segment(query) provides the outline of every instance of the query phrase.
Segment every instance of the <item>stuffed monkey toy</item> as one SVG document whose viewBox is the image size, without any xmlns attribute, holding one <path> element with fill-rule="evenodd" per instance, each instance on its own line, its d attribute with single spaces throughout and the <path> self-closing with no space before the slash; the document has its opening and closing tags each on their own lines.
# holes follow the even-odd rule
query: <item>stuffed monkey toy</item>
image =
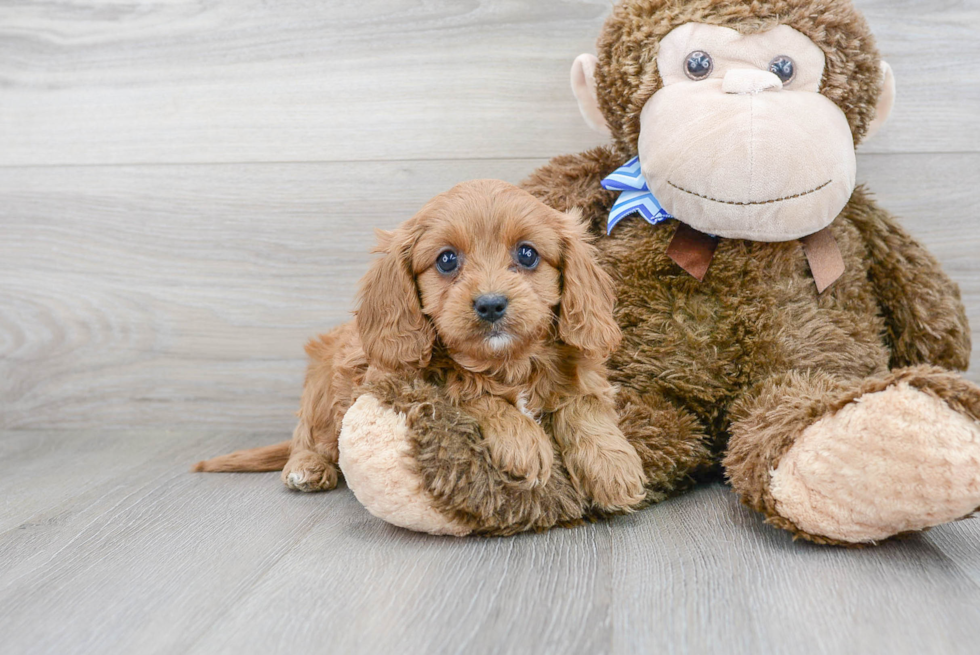
<svg viewBox="0 0 980 655">
<path fill-rule="evenodd" d="M 641 508 L 688 489 L 696 480 L 722 472 L 743 502 L 772 525 L 821 544 L 866 544 L 963 518 L 980 507 L 980 389 L 957 374 L 969 365 L 970 333 L 958 289 L 931 255 L 855 182 L 855 147 L 879 128 L 891 109 L 896 89 L 890 68 L 880 59 L 866 22 L 847 0 L 625 0 L 615 7 L 597 42 L 598 56 L 582 55 L 572 65 L 572 86 L 586 122 L 611 140 L 607 146 L 554 160 L 531 175 L 523 187 L 558 211 L 580 210 L 591 223 L 603 265 L 618 285 L 617 319 L 625 338 L 609 363 L 618 392 L 621 428 L 643 460 L 649 487 Z M 349 485 L 370 511 L 387 520 L 417 530 L 454 534 L 505 534 L 569 524 L 601 515 L 559 466 L 545 485 L 530 490 L 516 485 L 491 465 L 474 421 L 441 398 L 437 388 L 391 380 L 367 388 L 345 417 L 340 462 Z"/>
</svg>

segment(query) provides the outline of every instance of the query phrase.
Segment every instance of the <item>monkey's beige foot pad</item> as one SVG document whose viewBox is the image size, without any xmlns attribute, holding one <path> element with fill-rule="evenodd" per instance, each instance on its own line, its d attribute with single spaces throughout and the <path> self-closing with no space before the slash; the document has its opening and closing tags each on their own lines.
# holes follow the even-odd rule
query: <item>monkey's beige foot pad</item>
<svg viewBox="0 0 980 655">
<path fill-rule="evenodd" d="M 404 416 L 385 406 L 374 396 L 366 394 L 359 397 L 344 416 L 339 441 L 339 463 L 347 484 L 361 504 L 374 515 L 388 522 L 411 530 L 436 534 L 463 536 L 470 530 L 434 510 L 432 498 L 424 489 L 421 480 L 412 465 L 409 427 Z"/>
<path fill-rule="evenodd" d="M 980 424 L 950 408 L 945 402 L 902 383 L 876 393 L 870 393 L 808 427 L 772 472 L 770 489 L 778 513 L 808 533 L 853 543 L 873 542 L 904 532 L 921 530 L 970 515 L 980 506 Z"/>
</svg>

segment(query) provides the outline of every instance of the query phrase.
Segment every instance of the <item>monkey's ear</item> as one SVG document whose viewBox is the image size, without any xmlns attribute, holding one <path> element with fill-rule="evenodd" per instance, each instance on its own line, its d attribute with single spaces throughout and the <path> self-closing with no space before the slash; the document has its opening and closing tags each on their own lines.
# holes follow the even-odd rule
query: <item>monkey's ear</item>
<svg viewBox="0 0 980 655">
<path fill-rule="evenodd" d="M 581 114 L 590 128 L 605 136 L 611 136 L 611 131 L 599 107 L 596 88 L 595 71 L 598 61 L 596 56 L 589 54 L 582 54 L 575 59 L 571 72 L 571 84 L 573 92 L 576 96 Z"/>
<path fill-rule="evenodd" d="M 356 323 L 364 351 L 372 363 L 380 363 L 386 368 L 394 370 L 406 367 L 419 368 L 428 364 L 435 337 L 434 329 L 427 317 L 423 315 L 417 287 L 411 270 L 410 255 L 415 239 L 411 230 L 401 227 L 393 233 L 379 232 L 379 245 L 375 252 L 384 252 L 383 257 L 375 262 L 361 281 L 360 301 L 356 316 Z"/>
<path fill-rule="evenodd" d="M 896 84 L 893 72 L 889 64 L 885 61 L 881 61 L 881 66 L 883 79 L 882 87 L 876 108 L 876 116 L 869 126 L 864 140 L 867 140 L 874 136 L 887 120 L 894 106 L 896 94 Z"/>
</svg>

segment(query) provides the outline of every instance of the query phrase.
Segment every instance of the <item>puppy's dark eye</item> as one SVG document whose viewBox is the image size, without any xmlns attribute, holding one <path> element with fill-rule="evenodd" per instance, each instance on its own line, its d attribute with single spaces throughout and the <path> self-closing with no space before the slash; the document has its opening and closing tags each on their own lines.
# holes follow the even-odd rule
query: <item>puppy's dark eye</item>
<svg viewBox="0 0 980 655">
<path fill-rule="evenodd" d="M 517 252 L 517 261 L 523 268 L 532 269 L 536 267 L 540 259 L 538 252 L 532 247 L 529 245 L 525 244 L 518 247 Z"/>
<path fill-rule="evenodd" d="M 459 263 L 457 254 L 454 250 L 448 249 L 440 253 L 437 257 L 436 264 L 435 264 L 438 271 L 444 274 L 448 274 L 454 272 L 458 267 Z"/>
<path fill-rule="evenodd" d="M 698 50 L 689 54 L 685 63 L 685 72 L 690 79 L 695 80 L 701 80 L 707 78 L 713 70 L 713 61 L 709 54 L 703 51 Z"/>
<path fill-rule="evenodd" d="M 778 56 L 772 60 L 769 66 L 769 71 L 773 73 L 785 84 L 789 83 L 795 76 L 796 71 L 794 61 L 790 58 L 786 56 Z"/>
</svg>

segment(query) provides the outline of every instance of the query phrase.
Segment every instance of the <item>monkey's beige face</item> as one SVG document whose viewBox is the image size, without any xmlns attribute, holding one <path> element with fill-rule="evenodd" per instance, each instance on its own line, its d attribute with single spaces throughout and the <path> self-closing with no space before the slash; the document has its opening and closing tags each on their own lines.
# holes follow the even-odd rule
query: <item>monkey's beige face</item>
<svg viewBox="0 0 980 655">
<path fill-rule="evenodd" d="M 412 262 L 422 303 L 422 312 L 430 317 L 441 339 L 455 359 L 479 362 L 498 361 L 519 355 L 545 335 L 554 319 L 554 310 L 560 300 L 561 226 L 551 210 L 520 198 L 498 198 L 473 195 L 451 201 L 435 215 L 425 218 L 425 230 L 412 250 Z"/>
<path fill-rule="evenodd" d="M 817 232 L 833 221 L 846 204 L 854 188 L 856 163 L 851 131 L 843 111 L 818 92 L 825 65 L 824 54 L 810 39 L 786 25 L 767 32 L 743 36 L 730 28 L 690 23 L 675 29 L 661 41 L 657 64 L 664 85 L 643 107 L 638 151 L 645 179 L 664 208 L 680 220 L 701 231 L 723 237 L 782 242 Z"/>
<path fill-rule="evenodd" d="M 726 27 L 693 22 L 679 26 L 649 47 L 658 47 L 656 65 L 660 80 L 645 78 L 638 89 L 645 94 L 643 83 L 657 92 L 643 100 L 636 147 L 647 183 L 667 211 L 694 228 L 724 237 L 784 242 L 817 232 L 832 222 L 845 206 L 855 186 L 854 136 L 842 108 L 822 94 L 821 83 L 826 64 L 823 50 L 802 33 L 784 24 L 765 32 L 743 34 Z M 571 81 L 583 116 L 589 125 L 604 135 L 621 135 L 625 126 L 609 124 L 598 99 L 616 92 L 597 87 L 597 56 L 583 53 L 573 63 Z M 880 61 L 881 77 L 873 119 L 861 127 L 865 139 L 874 134 L 886 121 L 895 101 L 895 82 L 889 65 Z M 841 73 L 843 63 L 835 60 L 831 88 L 837 93 L 851 81 Z M 613 48 L 611 60 L 602 64 L 612 70 L 621 65 Z M 866 72 L 856 80 L 867 85 Z"/>
</svg>

